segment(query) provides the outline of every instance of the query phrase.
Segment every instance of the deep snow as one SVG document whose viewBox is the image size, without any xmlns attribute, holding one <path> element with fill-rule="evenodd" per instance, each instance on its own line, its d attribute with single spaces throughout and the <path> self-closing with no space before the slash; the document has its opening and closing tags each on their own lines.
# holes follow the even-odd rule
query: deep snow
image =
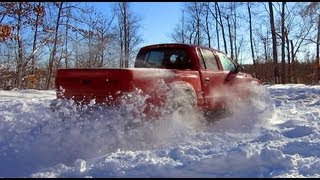
<svg viewBox="0 0 320 180">
<path fill-rule="evenodd" d="M 251 105 L 233 103 L 231 107 L 233 114 L 209 125 L 198 112 L 191 112 L 185 115 L 181 115 L 175 112 L 164 115 L 153 123 L 145 121 L 143 117 L 138 118 L 130 113 L 140 111 L 144 98 L 136 94 L 134 103 L 124 105 L 119 109 L 102 109 L 88 110 L 84 113 L 79 113 L 71 108 L 53 112 L 49 109 L 49 105 L 55 97 L 55 91 L 22 90 L 18 91 L 0 91 L 0 177 L 7 177 L 320 177 L 320 135 L 319 131 L 320 121 L 320 86 L 310 86 L 300 84 L 280 85 L 265 86 L 261 89 L 255 90 L 259 97 L 251 100 Z M 64 117 L 58 114 L 64 111 Z M 133 124 L 127 128 L 127 122 Z"/>
</svg>

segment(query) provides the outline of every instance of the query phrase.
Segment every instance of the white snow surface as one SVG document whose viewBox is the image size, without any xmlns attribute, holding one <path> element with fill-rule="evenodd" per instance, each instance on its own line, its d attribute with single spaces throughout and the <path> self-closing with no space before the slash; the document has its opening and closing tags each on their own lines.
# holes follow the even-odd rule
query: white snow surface
<svg viewBox="0 0 320 180">
<path fill-rule="evenodd" d="M 98 107 L 81 111 L 72 106 L 56 111 L 50 110 L 50 104 L 55 98 L 55 91 L 24 90 L 0 91 L 0 177 L 34 177 L 38 178 L 47 177 L 320 177 L 320 113 L 320 85 L 311 86 L 300 84 L 265 86 L 254 91 L 258 95 L 251 99 L 250 104 L 240 103 L 231 103 L 230 108 L 233 113 L 212 123 L 208 123 L 199 112 L 190 111 L 186 114 L 181 114 L 174 112 L 166 113 L 153 121 L 146 119 L 140 111 L 146 98 L 138 94 L 134 95 L 133 101 L 127 102 L 117 109 L 113 108 Z M 93 106 L 94 101 L 88 105 Z"/>
</svg>

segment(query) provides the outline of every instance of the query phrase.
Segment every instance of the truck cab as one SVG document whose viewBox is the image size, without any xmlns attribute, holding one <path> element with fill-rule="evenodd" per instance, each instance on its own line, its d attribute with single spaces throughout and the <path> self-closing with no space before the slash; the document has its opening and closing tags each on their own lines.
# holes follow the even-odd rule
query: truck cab
<svg viewBox="0 0 320 180">
<path fill-rule="evenodd" d="M 238 93 L 240 97 L 243 93 L 239 84 L 247 84 L 253 82 L 259 85 L 259 81 L 248 74 L 241 72 L 244 68 L 238 64 L 221 51 L 206 47 L 186 44 L 160 44 L 155 45 L 147 46 L 141 49 L 138 54 L 135 63 L 135 68 L 150 68 L 171 69 L 180 70 L 179 74 L 182 76 L 186 73 L 197 72 L 198 80 L 201 84 L 191 83 L 190 84 L 197 95 L 197 101 L 199 106 L 205 109 L 212 109 L 224 106 L 223 102 L 230 93 L 234 94 Z M 185 78 L 181 80 L 188 83 Z"/>
</svg>

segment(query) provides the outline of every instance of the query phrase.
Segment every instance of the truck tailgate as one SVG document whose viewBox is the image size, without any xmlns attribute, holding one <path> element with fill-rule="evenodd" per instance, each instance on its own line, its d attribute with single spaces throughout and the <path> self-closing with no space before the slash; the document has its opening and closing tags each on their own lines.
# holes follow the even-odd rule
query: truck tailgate
<svg viewBox="0 0 320 180">
<path fill-rule="evenodd" d="M 87 102 L 94 98 L 96 102 L 100 103 L 107 102 L 106 100 L 112 99 L 116 99 L 116 97 L 121 96 L 123 92 L 127 92 L 132 90 L 133 86 L 132 79 L 132 73 L 130 69 L 58 69 L 56 79 L 56 84 L 57 94 L 59 98 L 72 98 L 78 101 L 83 101 Z M 61 91 L 63 92 L 61 95 Z"/>
</svg>

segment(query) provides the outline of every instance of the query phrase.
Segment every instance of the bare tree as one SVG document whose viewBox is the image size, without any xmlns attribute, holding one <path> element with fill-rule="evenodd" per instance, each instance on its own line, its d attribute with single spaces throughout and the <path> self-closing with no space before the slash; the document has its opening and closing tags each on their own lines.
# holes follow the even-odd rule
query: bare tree
<svg viewBox="0 0 320 180">
<path fill-rule="evenodd" d="M 61 13 L 63 6 L 64 3 L 62 2 L 58 3 L 56 3 L 57 9 L 58 7 L 58 12 L 55 26 L 54 33 L 54 41 L 52 51 L 51 51 L 49 59 L 48 72 L 46 84 L 46 89 L 49 89 L 50 87 L 51 80 L 52 76 L 53 66 L 56 55 L 57 48 L 58 34 L 59 29 L 60 25 Z"/>
<path fill-rule="evenodd" d="M 0 14 L 2 14 L 1 23 L 6 16 L 12 26 L 10 29 L 11 39 L 17 42 L 17 49 L 16 72 L 15 85 L 19 88 L 22 86 L 21 82 L 23 78 L 27 73 L 27 65 L 31 58 L 34 62 L 34 55 L 36 51 L 36 42 L 38 26 L 44 13 L 44 9 L 39 6 L 35 5 L 35 3 L 25 2 L 2 2 L 0 5 L 3 9 L 5 11 Z M 26 45 L 25 41 L 26 41 L 24 34 L 26 29 L 35 26 L 35 35 L 34 39 L 33 48 L 30 56 L 28 57 L 26 54 Z M 36 24 L 32 19 L 34 14 L 36 14 Z"/>
<path fill-rule="evenodd" d="M 219 51 L 220 49 L 220 41 L 219 28 L 218 23 L 219 25 L 218 12 L 218 4 L 216 3 L 214 4 L 215 10 L 215 15 L 213 12 L 212 15 L 214 14 L 215 16 L 214 15 L 215 19 L 216 30 L 217 36 L 217 41 Z"/>
<path fill-rule="evenodd" d="M 192 44 L 202 45 L 204 39 L 202 35 L 203 33 L 204 24 L 203 21 L 203 16 L 204 4 L 200 2 L 187 2 L 186 5 L 186 12 L 188 17 L 189 29 L 193 31 L 190 34 L 191 45 Z M 191 35 L 195 34 L 192 37 Z"/>
<path fill-rule="evenodd" d="M 210 28 L 211 30 L 210 26 L 211 24 L 209 20 L 210 20 L 209 12 L 210 10 L 209 2 L 205 2 L 204 4 L 205 10 L 205 32 L 207 36 L 208 46 L 209 47 L 211 47 L 211 32 Z"/>
<path fill-rule="evenodd" d="M 87 42 L 89 43 L 88 50 L 88 56 L 90 57 L 88 63 L 89 67 L 103 67 L 105 63 L 106 58 L 105 56 L 107 47 L 111 42 L 115 40 L 116 34 L 116 32 L 112 29 L 112 25 L 114 17 L 114 15 L 113 14 L 110 18 L 103 15 L 103 14 L 92 11 L 95 13 L 89 15 L 89 19 L 93 20 L 92 21 L 88 21 L 89 25 L 88 23 L 90 33 L 86 36 L 89 41 Z"/>
<path fill-rule="evenodd" d="M 309 16 L 304 16 L 301 12 L 305 6 L 306 3 L 296 2 L 294 3 L 282 3 L 281 6 L 282 10 L 281 11 L 281 18 L 280 16 L 281 24 L 281 35 L 279 35 L 281 39 L 281 50 L 284 51 L 281 57 L 282 59 L 282 74 L 282 81 L 285 80 L 284 84 L 285 83 L 291 83 L 292 81 L 296 82 L 297 76 L 295 68 L 296 68 L 295 64 L 298 63 L 296 60 L 298 52 L 301 52 L 301 49 L 309 44 L 308 37 L 312 36 L 312 18 Z M 287 54 L 287 65 L 285 62 L 285 51 Z M 285 72 L 287 67 L 283 67 L 283 64 L 288 67 L 286 74 Z M 290 45 L 292 40 L 292 46 Z M 286 52 L 285 50 L 286 47 Z"/>
<path fill-rule="evenodd" d="M 289 34 L 287 28 L 286 28 L 284 32 L 285 36 L 286 46 L 287 44 L 286 48 L 287 52 L 288 68 L 288 78 L 287 82 L 290 83 L 292 82 L 291 66 L 292 61 L 291 63 L 290 48 L 290 41 L 288 35 Z"/>
<path fill-rule="evenodd" d="M 238 50 L 240 50 L 240 46 L 241 46 L 240 44 L 238 48 L 237 39 L 238 39 L 237 34 L 237 28 L 238 30 L 237 21 L 237 12 L 236 10 L 237 6 L 237 2 L 231 2 L 231 9 L 233 13 L 232 12 L 233 16 L 232 16 L 233 21 L 233 25 L 234 35 L 233 34 L 234 40 L 234 52 L 235 56 L 234 59 L 237 63 L 238 61 L 238 54 L 239 54 Z"/>
<path fill-rule="evenodd" d="M 255 58 L 253 43 L 253 36 L 252 23 L 251 10 L 251 6 L 250 2 L 247 2 L 247 7 L 249 19 L 249 32 L 250 40 L 251 54 L 253 62 L 254 72 L 255 76 L 258 77 L 258 72 L 256 71 L 258 71 Z"/>
<path fill-rule="evenodd" d="M 35 73 L 35 64 L 36 62 L 35 57 L 35 53 L 37 49 L 37 45 L 39 26 L 43 24 L 43 18 L 45 14 L 45 10 L 43 4 L 42 6 L 42 2 L 39 2 L 39 3 L 35 5 L 34 9 L 36 13 L 35 26 L 34 34 L 34 38 L 32 52 L 32 68 L 32 72 Z"/>
<path fill-rule="evenodd" d="M 226 17 L 225 17 L 227 21 L 227 25 L 229 34 L 229 42 L 230 40 L 229 46 L 230 44 L 231 59 L 234 59 L 234 54 L 233 43 L 233 39 L 231 30 L 230 17 L 228 14 Z"/>
<path fill-rule="evenodd" d="M 273 7 L 272 2 L 268 2 L 269 6 L 270 20 L 271 29 L 272 37 L 272 42 L 273 54 L 274 70 L 274 80 L 275 84 L 278 84 L 279 82 L 279 75 L 278 66 L 277 47 L 276 32 L 275 28 L 274 19 Z"/>
<path fill-rule="evenodd" d="M 106 57 L 105 59 L 105 55 L 108 44 L 111 44 L 112 41 L 114 41 L 116 35 L 115 33 L 117 32 L 113 32 L 112 28 L 112 24 L 114 16 L 113 16 L 109 19 L 101 15 L 98 19 L 98 26 L 96 27 L 97 45 L 97 55 L 99 55 L 99 60 L 98 67 L 103 67 L 105 63 Z"/>
<path fill-rule="evenodd" d="M 213 5 L 214 7 L 212 8 L 210 7 L 211 3 L 209 2 L 207 6 L 207 11 L 209 11 L 214 19 L 215 23 L 215 25 L 216 39 L 217 47 L 220 51 L 220 39 L 219 26 L 221 26 L 221 22 L 219 22 L 219 19 L 217 5 L 219 4 L 215 3 Z M 213 9 L 215 10 L 212 10 Z"/>
<path fill-rule="evenodd" d="M 320 84 L 320 57 L 319 59 L 320 53 L 319 49 L 320 45 L 320 13 L 318 16 L 318 21 L 317 32 L 317 36 L 316 51 L 317 66 L 318 78 L 318 84 Z"/>
<path fill-rule="evenodd" d="M 22 71 L 23 71 L 22 67 L 24 55 L 23 47 L 23 43 L 21 34 L 22 24 L 22 18 L 23 7 L 22 3 L 18 3 L 18 9 L 17 9 L 19 13 L 17 13 L 17 32 L 16 39 L 17 37 L 18 47 L 18 51 L 17 68 L 17 74 L 16 83 L 19 83 L 18 87 L 20 87 L 20 82 L 22 78 Z"/>
<path fill-rule="evenodd" d="M 320 46 L 320 13 L 319 11 L 320 7 L 320 3 L 318 2 L 311 2 L 306 5 L 306 6 L 302 11 L 302 15 L 305 16 L 311 16 L 311 21 L 316 24 L 316 41 L 314 41 L 311 39 L 309 40 L 313 43 L 315 43 L 316 47 L 316 63 L 315 68 L 316 66 L 318 76 L 317 81 L 318 84 L 320 84 Z M 314 17 L 314 18 L 312 17 L 313 15 Z"/>
<path fill-rule="evenodd" d="M 11 31 L 4 34 L 7 35 L 5 40 L 11 41 L 8 44 L 17 44 L 17 47 L 10 47 L 17 51 L 17 58 L 15 64 L 15 73 L 16 75 L 14 81 L 15 82 L 14 86 L 19 88 L 23 88 L 23 82 L 26 76 L 35 73 L 35 69 L 36 55 L 46 42 L 39 37 L 40 28 L 43 27 L 43 18 L 45 14 L 45 9 L 41 2 L 36 3 L 34 2 L 2 2 L 0 5 L 3 11 L 0 12 L 3 15 L 1 21 L 10 24 L 8 31 Z M 30 36 L 30 34 L 33 30 L 33 35 Z M 11 58 L 15 58 L 12 55 Z"/>
<path fill-rule="evenodd" d="M 182 14 L 180 18 L 180 23 L 177 24 L 174 29 L 170 36 L 172 40 L 173 39 L 176 42 L 181 43 L 185 43 L 187 42 L 186 35 L 185 15 L 185 11 L 186 10 L 182 9 Z"/>
<path fill-rule="evenodd" d="M 282 2 L 281 20 L 281 70 L 282 68 L 281 73 L 281 83 L 284 84 L 286 83 L 286 81 L 285 74 L 286 76 L 285 69 L 285 39 L 286 38 L 285 31 L 285 6 L 286 2 Z"/>
<path fill-rule="evenodd" d="M 190 17 L 190 15 L 186 9 L 186 5 L 181 11 L 182 11 L 181 21 L 180 22 L 182 23 L 178 23 L 175 27 L 172 34 L 170 35 L 172 40 L 173 39 L 176 42 L 180 43 L 184 43 L 195 44 L 196 39 L 195 37 L 196 31 L 196 27 L 193 21 Z M 187 22 L 186 19 L 189 19 Z"/>
<path fill-rule="evenodd" d="M 141 18 L 134 14 L 130 11 L 130 7 L 128 2 L 118 2 L 120 3 L 116 3 L 115 8 L 116 16 L 118 20 L 119 37 L 120 45 L 120 67 L 125 67 L 125 68 L 129 67 L 129 61 L 132 56 L 136 51 L 137 46 L 144 40 L 139 35 L 140 24 Z"/>
<path fill-rule="evenodd" d="M 222 19 L 222 14 L 220 10 L 220 8 L 218 2 L 215 2 L 215 4 L 217 8 L 219 16 L 221 28 L 222 34 L 222 36 L 224 44 L 225 53 L 228 54 L 226 39 L 224 27 Z"/>
<path fill-rule="evenodd" d="M 240 31 L 240 27 L 238 27 L 238 16 L 240 15 L 238 11 L 236 10 L 243 4 L 240 2 L 228 2 L 227 4 L 230 12 L 229 14 L 230 14 L 228 19 L 229 19 L 230 30 L 229 34 L 230 42 L 232 42 L 232 44 L 230 47 L 232 58 L 233 59 L 237 62 L 238 62 L 238 58 L 242 41 L 237 35 L 238 28 Z M 238 42 L 236 41 L 240 39 L 240 41 Z"/>
<path fill-rule="evenodd" d="M 300 31 L 301 30 L 296 37 L 297 37 L 294 44 L 292 39 L 291 42 L 291 47 L 292 55 L 291 55 L 293 66 L 293 70 L 294 82 L 297 83 L 297 80 L 296 67 L 295 63 L 296 63 L 295 57 L 296 59 L 297 54 L 301 48 L 302 47 L 307 45 L 311 43 L 310 42 L 306 42 L 306 37 L 309 35 L 312 28 L 313 27 L 309 25 L 311 24 L 305 23 L 303 23 L 303 27 L 300 27 Z"/>
<path fill-rule="evenodd" d="M 293 50 L 294 50 L 293 40 L 290 40 L 291 50 L 292 65 L 293 69 L 293 77 L 294 83 L 297 83 L 297 79 L 296 68 L 296 64 L 294 52 Z"/>
</svg>

